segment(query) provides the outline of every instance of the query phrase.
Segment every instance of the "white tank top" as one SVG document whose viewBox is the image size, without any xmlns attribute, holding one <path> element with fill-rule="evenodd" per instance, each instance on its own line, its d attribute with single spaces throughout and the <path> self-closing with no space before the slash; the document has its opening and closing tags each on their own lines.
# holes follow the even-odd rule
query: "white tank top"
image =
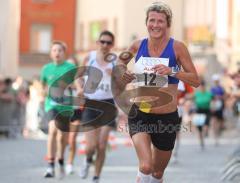
<svg viewBox="0 0 240 183">
<path fill-rule="evenodd" d="M 101 80 L 95 92 L 94 93 L 90 93 L 84 92 L 84 94 L 87 98 L 91 99 L 100 100 L 110 99 L 113 98 L 112 92 L 111 89 L 111 74 L 114 64 L 115 66 L 116 61 L 114 61 L 104 66 L 101 66 L 98 64 L 96 59 L 97 53 L 96 51 L 92 51 L 91 53 L 90 51 L 90 57 L 87 66 L 93 67 L 99 69 L 102 73 L 103 75 Z M 89 73 L 87 74 L 94 78 L 99 77 L 93 69 L 89 68 L 87 72 Z M 89 76 L 86 76 L 85 78 L 87 82 L 87 80 Z"/>
</svg>

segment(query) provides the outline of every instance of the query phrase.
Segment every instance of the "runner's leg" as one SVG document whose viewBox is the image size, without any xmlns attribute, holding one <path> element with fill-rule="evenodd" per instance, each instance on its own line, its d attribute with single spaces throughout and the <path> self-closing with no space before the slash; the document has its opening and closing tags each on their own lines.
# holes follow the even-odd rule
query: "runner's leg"
<svg viewBox="0 0 240 183">
<path fill-rule="evenodd" d="M 144 132 L 139 132 L 141 133 L 137 133 L 132 136 L 133 143 L 138 157 L 139 163 L 139 169 L 137 178 L 136 183 L 147 183 L 150 181 L 150 177 L 152 172 L 152 164 L 151 139 L 150 135 Z"/>
<path fill-rule="evenodd" d="M 55 125 L 55 120 L 50 120 L 48 126 L 49 127 L 48 131 L 47 148 L 48 167 L 45 174 L 45 177 L 48 178 L 54 177 L 54 168 L 55 164 L 56 148 L 56 143 L 57 129 Z"/>
<path fill-rule="evenodd" d="M 109 126 L 103 126 L 105 127 L 101 127 L 99 135 L 99 139 L 97 147 L 97 155 L 95 165 L 95 176 L 100 177 L 100 175 L 104 162 L 105 158 L 106 150 L 108 144 L 108 140 L 109 134 L 112 128 Z"/>
<path fill-rule="evenodd" d="M 156 179 L 159 183 L 163 178 L 164 172 L 167 166 L 172 154 L 172 151 L 166 151 L 160 150 L 154 146 L 153 145 L 152 158 L 153 165 L 153 169 L 152 178 L 153 176 L 151 183 L 153 183 L 157 182 Z"/>
</svg>

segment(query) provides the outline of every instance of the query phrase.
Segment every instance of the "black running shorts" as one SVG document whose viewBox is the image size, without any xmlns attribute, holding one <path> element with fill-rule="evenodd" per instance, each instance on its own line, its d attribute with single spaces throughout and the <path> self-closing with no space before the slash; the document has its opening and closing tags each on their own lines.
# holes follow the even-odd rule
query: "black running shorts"
<svg viewBox="0 0 240 183">
<path fill-rule="evenodd" d="M 161 114 L 147 113 L 140 111 L 137 105 L 134 104 L 131 109 L 128 118 L 129 132 L 131 137 L 136 134 L 140 132 L 144 132 L 148 133 L 151 137 L 152 142 L 154 146 L 160 150 L 167 151 L 171 151 L 174 147 L 176 136 L 176 132 L 180 130 L 181 127 L 179 118 L 178 113 L 177 111 L 165 114 Z"/>
</svg>

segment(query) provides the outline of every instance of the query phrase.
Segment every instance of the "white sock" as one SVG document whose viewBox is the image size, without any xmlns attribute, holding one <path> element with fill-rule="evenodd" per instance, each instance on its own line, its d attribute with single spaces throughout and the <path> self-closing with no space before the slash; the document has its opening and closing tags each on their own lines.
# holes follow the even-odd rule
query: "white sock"
<svg viewBox="0 0 240 183">
<path fill-rule="evenodd" d="M 151 175 L 151 174 L 148 175 L 144 174 L 138 170 L 137 178 L 136 183 L 149 183 Z"/>
<path fill-rule="evenodd" d="M 162 178 L 160 179 L 154 178 L 156 177 L 151 176 L 150 179 L 149 183 L 163 183 L 163 179 Z"/>
</svg>

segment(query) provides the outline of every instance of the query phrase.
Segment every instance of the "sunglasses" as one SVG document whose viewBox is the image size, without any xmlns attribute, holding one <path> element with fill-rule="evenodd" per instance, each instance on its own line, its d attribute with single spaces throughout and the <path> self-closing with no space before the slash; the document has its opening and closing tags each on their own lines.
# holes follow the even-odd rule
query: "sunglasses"
<svg viewBox="0 0 240 183">
<path fill-rule="evenodd" d="M 111 45 L 112 45 L 112 41 L 110 41 L 100 40 L 99 42 L 104 45 L 104 44 Z"/>
</svg>

